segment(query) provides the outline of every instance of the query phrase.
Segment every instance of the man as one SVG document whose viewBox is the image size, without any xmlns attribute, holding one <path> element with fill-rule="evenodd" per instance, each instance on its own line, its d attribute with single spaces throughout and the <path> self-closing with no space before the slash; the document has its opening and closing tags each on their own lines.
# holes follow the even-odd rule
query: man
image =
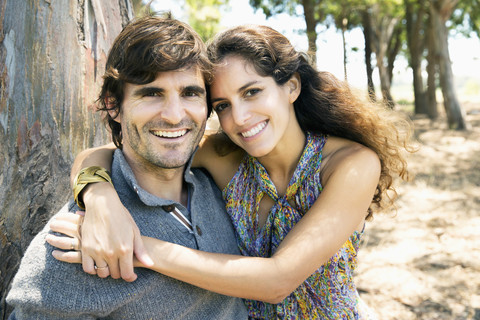
<svg viewBox="0 0 480 320">
<path fill-rule="evenodd" d="M 108 112 L 107 116 L 113 139 L 119 149 L 115 151 L 111 174 L 114 186 L 125 206 L 132 214 L 143 235 L 161 239 L 204 251 L 239 254 L 230 221 L 226 214 L 220 192 L 210 178 L 201 170 L 190 169 L 189 162 L 204 132 L 207 115 L 206 93 L 204 77 L 210 68 L 204 46 L 197 34 L 188 26 L 176 20 L 153 17 L 146 17 L 130 23 L 116 39 L 108 57 L 100 101 Z M 79 264 L 64 263 L 53 258 L 51 246 L 45 243 L 49 228 L 48 224 L 34 239 L 26 252 L 6 301 L 14 307 L 11 319 L 248 319 L 242 300 L 213 293 L 176 280 L 147 269 L 137 269 L 138 278 L 133 282 L 110 278 L 102 279 L 84 272 Z M 78 208 L 72 200 L 68 207 L 69 212 L 75 212 Z M 104 176 L 101 169 L 96 173 L 87 173 L 93 177 Z M 108 266 L 97 266 L 98 271 Z"/>
</svg>

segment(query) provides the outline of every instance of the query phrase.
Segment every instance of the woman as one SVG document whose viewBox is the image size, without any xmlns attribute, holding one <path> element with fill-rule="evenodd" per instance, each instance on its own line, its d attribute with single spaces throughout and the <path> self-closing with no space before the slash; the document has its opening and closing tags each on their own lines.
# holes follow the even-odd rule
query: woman
<svg viewBox="0 0 480 320">
<path fill-rule="evenodd" d="M 305 56 L 297 52 L 283 35 L 266 26 L 242 26 L 230 29 L 218 35 L 209 46 L 210 57 L 216 66 L 210 89 L 210 101 L 219 118 L 223 131 L 230 140 L 226 142 L 217 135 L 207 138 L 195 156 L 194 165 L 206 167 L 222 190 L 243 257 L 206 253 L 148 238 L 143 239 L 153 263 L 151 269 L 215 292 L 245 298 L 251 318 L 266 319 L 276 318 L 367 319 L 370 315 L 358 296 L 353 280 L 357 252 L 365 221 L 373 216 L 373 209 L 383 208 L 392 201 L 386 192 L 391 190 L 394 176 L 407 177 L 406 162 L 402 153 L 407 148 L 408 124 L 387 111 L 365 103 L 352 94 L 347 85 L 327 73 L 317 72 L 308 62 Z M 90 162 L 106 166 L 112 159 L 98 159 Z M 78 257 L 75 261 L 57 252 L 57 258 L 70 262 L 79 262 Z M 105 264 L 115 260 L 96 254 L 95 260 L 104 259 Z M 103 208 L 103 215 L 116 215 Z M 62 247 L 53 237 L 52 244 Z M 88 197 L 95 193 L 93 184 Z M 61 228 L 55 231 L 69 232 Z"/>
</svg>

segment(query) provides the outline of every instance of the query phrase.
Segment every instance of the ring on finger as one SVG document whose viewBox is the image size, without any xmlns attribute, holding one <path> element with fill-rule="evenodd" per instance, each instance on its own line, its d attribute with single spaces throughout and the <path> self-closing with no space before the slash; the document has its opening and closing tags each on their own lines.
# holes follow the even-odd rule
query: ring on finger
<svg viewBox="0 0 480 320">
<path fill-rule="evenodd" d="M 71 250 L 76 250 L 76 240 L 77 239 L 73 238 L 71 240 Z"/>
<path fill-rule="evenodd" d="M 99 267 L 96 265 L 94 265 L 94 268 L 95 270 L 108 268 L 108 265 L 102 266 L 104 267 Z"/>
</svg>

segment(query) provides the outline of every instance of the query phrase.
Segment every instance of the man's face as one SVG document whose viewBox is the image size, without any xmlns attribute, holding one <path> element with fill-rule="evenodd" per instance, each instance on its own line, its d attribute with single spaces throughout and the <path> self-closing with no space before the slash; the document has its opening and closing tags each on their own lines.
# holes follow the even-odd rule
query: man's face
<svg viewBox="0 0 480 320">
<path fill-rule="evenodd" d="M 207 115 L 206 93 L 204 80 L 198 68 L 193 67 L 188 69 L 164 72 L 159 73 L 153 82 L 142 85 L 138 85 L 127 83 L 125 87 L 125 94 L 120 113 L 116 120 L 121 124 L 123 151 L 130 165 L 134 168 L 139 165 L 145 168 L 180 168 L 185 165 L 200 141 L 204 133 Z"/>
</svg>

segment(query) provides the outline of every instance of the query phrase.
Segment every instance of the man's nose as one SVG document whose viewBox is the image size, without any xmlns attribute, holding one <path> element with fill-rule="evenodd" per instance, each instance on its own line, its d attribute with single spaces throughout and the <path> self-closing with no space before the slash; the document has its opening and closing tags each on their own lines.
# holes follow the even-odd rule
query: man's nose
<svg viewBox="0 0 480 320">
<path fill-rule="evenodd" d="M 184 119 L 185 115 L 185 107 L 179 97 L 173 97 L 169 99 L 168 98 L 167 102 L 162 109 L 161 115 L 162 119 L 172 124 L 176 124 L 181 122 Z"/>
</svg>

